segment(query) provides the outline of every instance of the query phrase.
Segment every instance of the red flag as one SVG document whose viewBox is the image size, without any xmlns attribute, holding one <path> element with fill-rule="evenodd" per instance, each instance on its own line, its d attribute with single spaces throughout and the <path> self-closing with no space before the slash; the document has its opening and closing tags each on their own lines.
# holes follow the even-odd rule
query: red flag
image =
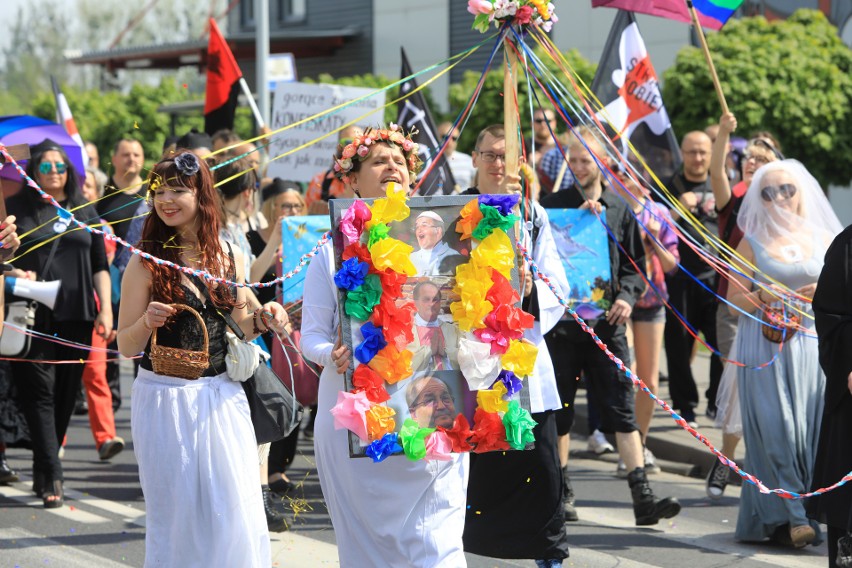
<svg viewBox="0 0 852 568">
<path fill-rule="evenodd" d="M 239 82 L 242 77 L 240 69 L 230 49 L 213 18 L 209 20 L 210 33 L 207 57 L 207 78 L 205 108 L 205 131 L 211 135 L 218 130 L 226 128 L 232 129 L 240 86 Z"/>
</svg>

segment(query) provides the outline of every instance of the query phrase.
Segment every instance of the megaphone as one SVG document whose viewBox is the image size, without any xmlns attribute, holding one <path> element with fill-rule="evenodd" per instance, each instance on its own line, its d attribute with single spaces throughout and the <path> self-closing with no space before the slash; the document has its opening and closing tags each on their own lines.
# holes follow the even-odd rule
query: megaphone
<svg viewBox="0 0 852 568">
<path fill-rule="evenodd" d="M 46 282 L 40 282 L 22 278 L 5 276 L 5 293 L 23 298 L 37 301 L 45 305 L 50 309 L 54 308 L 60 287 L 61 281 L 57 280 Z"/>
</svg>

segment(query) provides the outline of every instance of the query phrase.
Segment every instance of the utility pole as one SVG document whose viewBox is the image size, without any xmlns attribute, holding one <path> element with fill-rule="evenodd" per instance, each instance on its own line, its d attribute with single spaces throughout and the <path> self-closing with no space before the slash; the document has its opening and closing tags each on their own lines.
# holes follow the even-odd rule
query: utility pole
<svg viewBox="0 0 852 568">
<path fill-rule="evenodd" d="M 256 36 L 256 92 L 258 99 L 258 104 L 261 115 L 265 124 L 269 124 L 269 116 L 271 105 L 267 74 L 267 63 L 269 56 L 269 37 L 270 33 L 269 16 L 269 0 L 254 0 L 254 4 Z"/>
</svg>

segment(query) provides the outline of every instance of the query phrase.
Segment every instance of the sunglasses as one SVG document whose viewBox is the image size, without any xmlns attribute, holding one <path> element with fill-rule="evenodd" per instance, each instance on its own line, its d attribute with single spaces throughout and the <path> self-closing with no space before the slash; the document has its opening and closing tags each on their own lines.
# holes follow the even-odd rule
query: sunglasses
<svg viewBox="0 0 852 568">
<path fill-rule="evenodd" d="M 53 170 L 54 166 L 58 174 L 63 174 L 67 171 L 67 167 L 65 163 L 59 162 L 52 163 L 47 161 L 39 163 L 39 172 L 43 175 L 48 175 Z"/>
<path fill-rule="evenodd" d="M 789 199 L 797 193 L 797 189 L 795 185 L 787 183 L 776 186 L 767 186 L 761 189 L 761 196 L 764 201 L 769 202 L 774 201 L 779 196 Z"/>
</svg>

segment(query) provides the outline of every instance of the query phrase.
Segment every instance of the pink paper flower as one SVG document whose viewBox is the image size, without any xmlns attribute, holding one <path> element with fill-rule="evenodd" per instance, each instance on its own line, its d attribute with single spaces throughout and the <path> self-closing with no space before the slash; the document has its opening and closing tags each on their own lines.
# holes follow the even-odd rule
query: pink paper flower
<svg viewBox="0 0 852 568">
<path fill-rule="evenodd" d="M 533 13 L 533 7 L 527 5 L 519 7 L 515 15 L 516 20 L 518 24 L 529 24 Z"/>
<path fill-rule="evenodd" d="M 331 410 L 334 420 L 335 429 L 347 429 L 359 436 L 362 440 L 367 441 L 367 432 L 366 413 L 373 404 L 366 398 L 366 393 L 362 391 L 355 393 L 339 391 L 337 403 Z"/>
<path fill-rule="evenodd" d="M 431 461 L 450 461 L 452 458 L 451 454 L 452 450 L 452 442 L 449 436 L 443 431 L 437 430 L 427 436 L 425 440 L 426 455 L 424 460 Z"/>
<path fill-rule="evenodd" d="M 481 14 L 487 14 L 491 13 L 492 9 L 492 3 L 487 0 L 469 0 L 467 9 L 469 13 L 475 16 Z"/>
<path fill-rule="evenodd" d="M 368 206 L 358 199 L 346 210 L 341 218 L 340 225 L 341 234 L 343 234 L 345 246 L 349 246 L 351 243 L 359 241 L 365 225 L 367 221 L 371 220 L 372 213 Z"/>
</svg>

